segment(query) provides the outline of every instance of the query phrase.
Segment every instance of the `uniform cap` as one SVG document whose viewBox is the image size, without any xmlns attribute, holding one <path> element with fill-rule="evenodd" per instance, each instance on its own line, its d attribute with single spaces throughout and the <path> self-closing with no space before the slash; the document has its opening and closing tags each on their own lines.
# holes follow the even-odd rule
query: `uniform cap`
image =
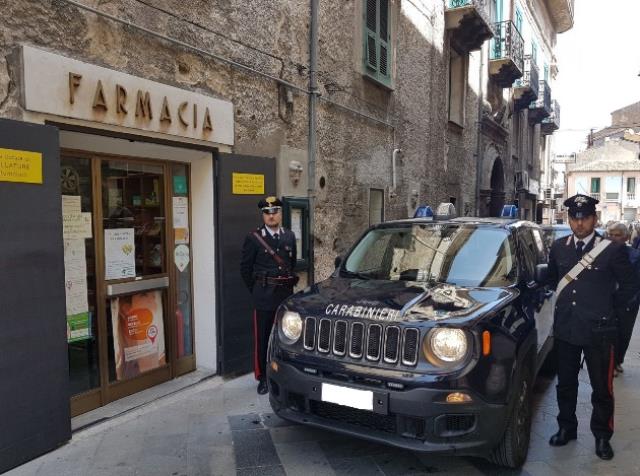
<svg viewBox="0 0 640 476">
<path fill-rule="evenodd" d="M 260 200 L 257 207 L 266 212 L 270 212 L 271 211 L 275 213 L 275 211 L 283 206 L 282 201 L 278 198 L 273 196 L 269 196 Z"/>
<path fill-rule="evenodd" d="M 586 195 L 581 194 L 577 194 L 564 201 L 564 206 L 568 208 L 569 217 L 578 218 L 585 218 L 591 215 L 596 215 L 596 204 L 600 203 L 598 200 Z"/>
</svg>

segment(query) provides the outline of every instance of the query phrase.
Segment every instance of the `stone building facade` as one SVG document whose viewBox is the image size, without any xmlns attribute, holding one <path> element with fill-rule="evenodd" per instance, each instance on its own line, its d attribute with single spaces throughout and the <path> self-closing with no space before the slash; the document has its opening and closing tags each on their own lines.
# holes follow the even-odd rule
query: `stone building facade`
<svg viewBox="0 0 640 476">
<path fill-rule="evenodd" d="M 254 207 L 261 195 L 274 194 L 311 206 L 306 215 L 312 229 L 301 221 L 297 230 L 313 252 L 300 271 L 302 282 L 325 279 L 334 270 L 334 258 L 345 251 L 370 223 L 412 217 L 417 205 L 454 201 L 459 215 L 499 215 L 503 204 L 518 202 L 522 218 L 536 219 L 542 154 L 550 143 L 542 137 L 557 126 L 558 109 L 551 108 L 549 90 L 556 70 L 553 52 L 556 34 L 573 26 L 572 0 L 501 1 L 497 0 L 334 0 L 319 1 L 161 0 L 15 0 L 4 3 L 0 26 L 0 117 L 28 124 L 46 124 L 58 129 L 63 207 L 59 213 L 81 219 L 80 213 L 93 213 L 92 232 L 80 237 L 87 247 L 83 276 L 93 275 L 88 296 L 74 303 L 82 308 L 80 321 L 67 317 L 67 327 L 81 322 L 88 327 L 80 340 L 69 337 L 71 366 L 80 365 L 75 415 L 195 368 L 202 367 L 218 372 L 250 360 L 248 355 L 229 356 L 250 341 L 250 313 L 245 326 L 237 325 L 238 306 L 248 306 L 234 260 L 243 237 L 260 220 Z M 128 369 L 118 367 L 117 303 L 148 285 L 163 300 L 167 341 L 165 365 L 120 383 Z M 129 230 L 139 253 L 133 271 L 116 267 L 129 281 L 115 280 L 107 251 L 113 228 Z M 536 79 L 535 63 L 545 72 Z"/>
</svg>

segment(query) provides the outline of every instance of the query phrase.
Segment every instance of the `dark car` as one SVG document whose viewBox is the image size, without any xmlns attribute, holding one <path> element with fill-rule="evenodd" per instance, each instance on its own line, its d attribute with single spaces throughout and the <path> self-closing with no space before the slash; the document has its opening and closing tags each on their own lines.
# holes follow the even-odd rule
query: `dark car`
<svg viewBox="0 0 640 476">
<path fill-rule="evenodd" d="M 543 286 L 546 268 L 541 230 L 533 223 L 515 220 L 466 218 L 432 222 L 421 219 L 388 222 L 371 227 L 356 243 L 330 278 L 289 298 L 279 309 L 270 344 L 268 374 L 271 406 L 281 418 L 418 451 L 484 456 L 503 466 L 517 467 L 525 461 L 528 449 L 531 419 L 531 392 L 534 380 L 552 342 L 550 335 L 554 294 Z"/>
</svg>

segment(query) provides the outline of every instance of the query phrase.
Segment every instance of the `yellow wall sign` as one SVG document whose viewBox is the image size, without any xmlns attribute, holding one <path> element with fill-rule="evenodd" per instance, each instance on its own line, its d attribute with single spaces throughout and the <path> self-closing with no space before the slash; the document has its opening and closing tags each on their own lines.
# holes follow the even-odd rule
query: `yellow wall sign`
<svg viewBox="0 0 640 476">
<path fill-rule="evenodd" d="M 43 184 L 42 153 L 36 152 L 0 148 L 0 181 L 9 182 Z"/>
<path fill-rule="evenodd" d="M 242 195 L 264 195 L 264 175 L 260 174 L 232 173 L 232 193 Z"/>
</svg>

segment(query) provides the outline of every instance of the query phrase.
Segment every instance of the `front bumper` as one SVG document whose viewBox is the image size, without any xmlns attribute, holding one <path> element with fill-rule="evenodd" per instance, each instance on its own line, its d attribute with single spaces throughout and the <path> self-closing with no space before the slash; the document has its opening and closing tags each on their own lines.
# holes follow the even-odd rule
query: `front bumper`
<svg viewBox="0 0 640 476">
<path fill-rule="evenodd" d="M 277 364 L 277 372 L 268 366 L 267 373 L 270 392 L 270 403 L 276 414 L 284 419 L 416 451 L 481 456 L 486 455 L 499 443 L 505 428 L 508 411 L 507 405 L 488 404 L 466 389 L 459 389 L 471 395 L 473 402 L 461 404 L 446 403 L 446 395 L 455 390 L 445 390 L 421 387 L 401 390 L 395 390 L 378 386 L 369 386 L 345 381 L 331 380 L 304 372 L 289 363 L 274 359 Z M 322 382 L 363 390 L 373 391 L 373 401 L 374 411 L 362 410 L 322 401 Z"/>
</svg>

